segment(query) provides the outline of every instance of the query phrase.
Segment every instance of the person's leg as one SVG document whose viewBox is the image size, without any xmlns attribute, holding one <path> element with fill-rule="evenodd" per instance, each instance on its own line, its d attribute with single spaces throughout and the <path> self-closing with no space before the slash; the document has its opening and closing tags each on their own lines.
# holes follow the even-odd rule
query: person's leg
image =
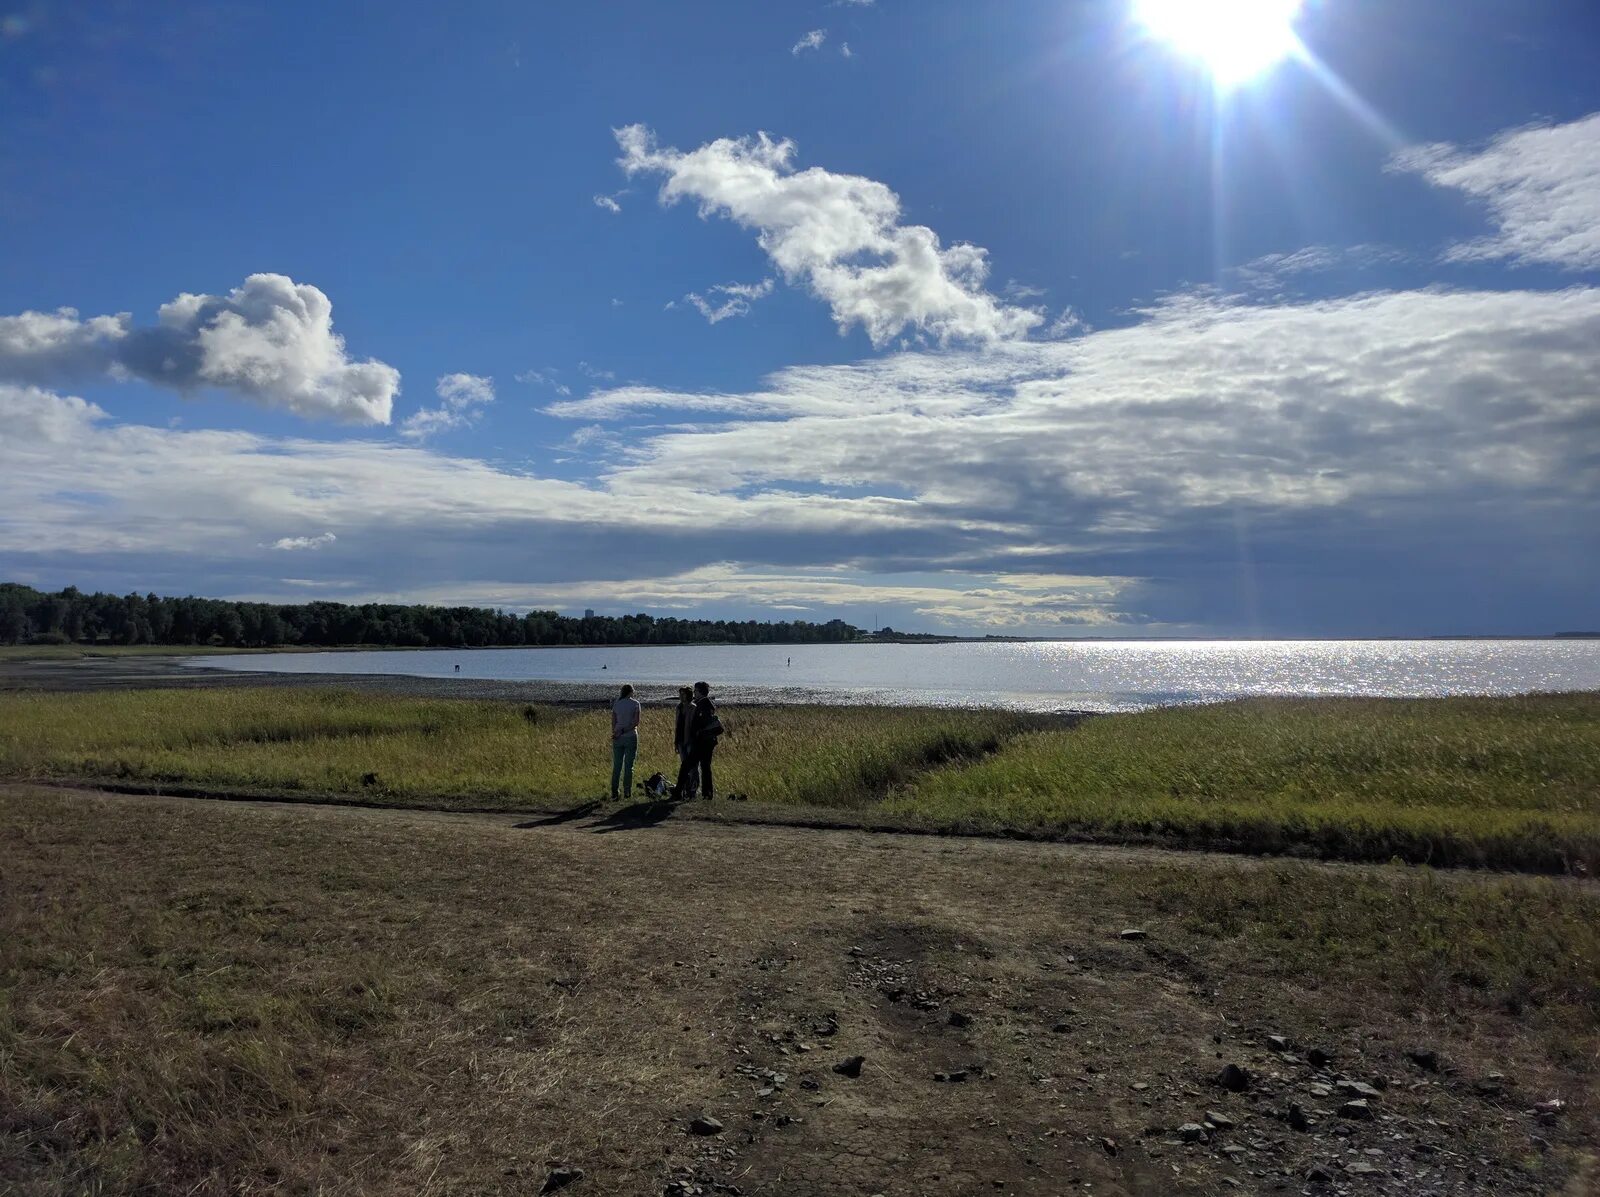
<svg viewBox="0 0 1600 1197">
<path fill-rule="evenodd" d="M 691 796 L 694 788 L 696 768 L 695 756 L 690 748 L 684 748 L 682 755 L 682 759 L 676 785 L 677 795 L 681 799 Z"/>
<path fill-rule="evenodd" d="M 633 770 L 637 752 L 638 743 L 637 734 L 635 733 L 623 737 L 624 795 L 631 798 L 633 793 Z"/>
<path fill-rule="evenodd" d="M 712 760 L 716 743 L 710 742 L 697 750 L 696 755 L 699 763 L 700 783 L 701 794 L 705 800 L 710 801 L 714 800 L 714 791 L 712 769 Z"/>
<path fill-rule="evenodd" d="M 618 787 L 623 766 L 623 756 L 624 750 L 621 738 L 614 738 L 612 744 L 612 767 L 610 787 L 610 794 L 613 801 L 619 797 Z"/>
</svg>

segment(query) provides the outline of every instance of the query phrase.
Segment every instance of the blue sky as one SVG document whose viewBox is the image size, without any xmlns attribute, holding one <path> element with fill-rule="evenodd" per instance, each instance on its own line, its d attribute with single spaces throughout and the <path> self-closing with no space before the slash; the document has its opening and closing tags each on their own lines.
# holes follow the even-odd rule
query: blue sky
<svg viewBox="0 0 1600 1197">
<path fill-rule="evenodd" d="M 354 5 L 0 5 L 0 576 L 31 583 L 278 599 L 386 599 L 882 622 L 923 630 L 1055 634 L 1365 634 L 1551 632 L 1600 623 L 1600 9 L 1557 2 L 1308 0 L 1296 17 L 1297 53 L 1231 89 L 1140 20 L 1134 0 L 745 3 Z"/>
</svg>

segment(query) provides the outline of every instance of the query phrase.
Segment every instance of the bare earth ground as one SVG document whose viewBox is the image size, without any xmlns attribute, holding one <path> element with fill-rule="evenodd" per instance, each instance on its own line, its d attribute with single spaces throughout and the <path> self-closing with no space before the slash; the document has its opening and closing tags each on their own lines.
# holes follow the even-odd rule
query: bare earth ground
<svg viewBox="0 0 1600 1197">
<path fill-rule="evenodd" d="M 0 786 L 0 984 L 0 1192 L 538 1194 L 581 1168 L 569 1194 L 827 1194 L 1596 1193 L 1595 1036 L 1559 1030 L 1516 1001 L 1463 1002 L 1454 981 L 1403 984 L 1327 930 L 1348 921 L 1351 944 L 1371 939 L 1375 922 L 1400 920 L 1416 885 L 1458 887 L 1463 897 L 1495 879 L 1401 868 L 1291 864 L 1211 855 L 653 820 L 601 813 L 527 819 L 158 798 Z M 1197 925 L 1200 894 L 1227 896 L 1238 925 Z M 1341 1113 L 1340 1081 L 1373 1086 L 1369 1117 Z M 1253 1074 L 1244 1093 L 1214 1083 L 1227 1062 Z M 1530 895 L 1586 883 L 1523 878 Z M 1417 1047 L 1437 1053 L 1437 1071 L 1406 1058 Z M 1534 1108 L 1554 1096 L 1570 1103 L 1557 1114 Z M 834 1067 L 864 1056 L 858 1077 Z"/>
</svg>

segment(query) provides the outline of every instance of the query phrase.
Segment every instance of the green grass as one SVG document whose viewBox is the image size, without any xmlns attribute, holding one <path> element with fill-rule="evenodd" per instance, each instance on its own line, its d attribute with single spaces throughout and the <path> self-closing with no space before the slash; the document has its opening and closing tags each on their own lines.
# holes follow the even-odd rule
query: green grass
<svg viewBox="0 0 1600 1197">
<path fill-rule="evenodd" d="M 975 825 L 1112 838 L 1152 839 L 1363 859 L 1400 859 L 1561 871 L 1575 862 L 1600 865 L 1600 694 L 1508 698 L 1255 700 L 1094 719 L 1075 730 L 1024 734 L 984 761 L 930 772 L 896 794 L 885 809 L 946 825 Z"/>
<path fill-rule="evenodd" d="M 93 778 L 292 793 L 341 794 L 352 798 L 423 805 L 437 803 L 512 808 L 561 804 L 605 795 L 610 780 L 609 714 L 603 710 L 577 711 L 504 702 L 397 697 L 324 689 L 245 689 L 0 695 L 0 775 L 16 779 Z M 904 709 L 738 708 L 726 718 L 734 734 L 719 747 L 716 769 L 720 794 L 743 793 L 760 802 L 847 807 L 870 803 L 931 765 L 996 749 L 1004 738 L 1031 724 L 1022 716 Z M 635 781 L 657 770 L 675 775 L 671 711 L 653 707 L 645 715 Z"/>
</svg>

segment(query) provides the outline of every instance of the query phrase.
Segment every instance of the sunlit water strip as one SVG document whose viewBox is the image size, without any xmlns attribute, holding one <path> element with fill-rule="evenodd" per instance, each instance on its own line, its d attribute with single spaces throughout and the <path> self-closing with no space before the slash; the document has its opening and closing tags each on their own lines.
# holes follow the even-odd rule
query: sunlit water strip
<svg viewBox="0 0 1600 1197">
<path fill-rule="evenodd" d="M 1077 641 L 1005 643 L 704 646 L 363 651 L 202 657 L 185 660 L 191 666 L 253 672 L 376 675 L 536 683 L 673 686 L 700 680 L 743 700 L 998 707 L 1037 711 L 1122 711 L 1187 702 L 1207 702 L 1254 695 L 1430 696 L 1600 690 L 1600 639 L 1546 640 L 1220 641 Z"/>
</svg>

